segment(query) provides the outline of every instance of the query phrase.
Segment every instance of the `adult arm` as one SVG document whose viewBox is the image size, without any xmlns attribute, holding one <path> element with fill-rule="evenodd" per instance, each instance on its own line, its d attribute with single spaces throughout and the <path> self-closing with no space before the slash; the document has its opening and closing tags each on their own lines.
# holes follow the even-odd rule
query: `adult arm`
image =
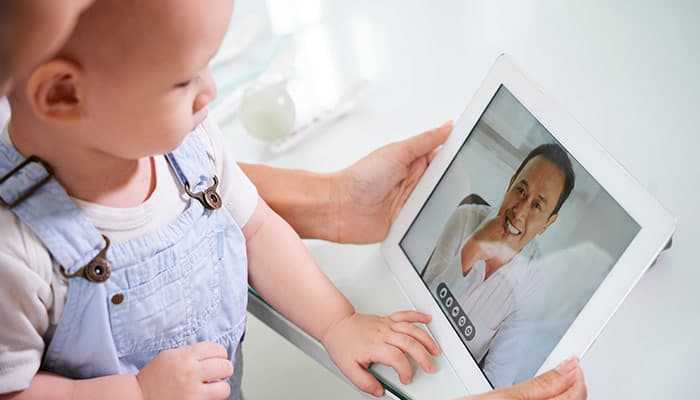
<svg viewBox="0 0 700 400">
<path fill-rule="evenodd" d="M 380 241 L 385 237 L 393 221 L 438 148 L 447 139 L 453 124 L 449 122 L 442 126 L 413 137 L 381 147 L 351 166 L 335 173 L 323 174 L 297 170 L 290 170 L 253 164 L 239 163 L 241 168 L 256 186 L 260 195 L 273 210 L 287 221 L 301 237 L 327 240 L 344 243 L 370 243 Z"/>
</svg>

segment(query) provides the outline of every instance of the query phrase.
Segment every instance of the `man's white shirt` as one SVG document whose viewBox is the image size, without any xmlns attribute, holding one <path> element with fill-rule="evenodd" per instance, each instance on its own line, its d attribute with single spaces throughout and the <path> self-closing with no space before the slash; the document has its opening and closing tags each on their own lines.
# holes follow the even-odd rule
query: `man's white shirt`
<svg viewBox="0 0 700 400">
<path fill-rule="evenodd" d="M 518 353 L 522 350 L 528 316 L 534 311 L 541 294 L 542 273 L 536 262 L 540 251 L 535 240 L 530 243 L 510 261 L 487 278 L 485 261 L 477 261 L 466 276 L 462 276 L 461 255 L 462 247 L 473 233 L 495 217 L 497 209 L 482 205 L 461 205 L 455 211 L 445 226 L 423 276 L 424 280 L 434 296 L 440 283 L 445 283 L 475 328 L 475 335 L 466 345 L 477 362 L 483 359 L 484 373 L 496 387 L 512 385 L 519 370 Z"/>
</svg>

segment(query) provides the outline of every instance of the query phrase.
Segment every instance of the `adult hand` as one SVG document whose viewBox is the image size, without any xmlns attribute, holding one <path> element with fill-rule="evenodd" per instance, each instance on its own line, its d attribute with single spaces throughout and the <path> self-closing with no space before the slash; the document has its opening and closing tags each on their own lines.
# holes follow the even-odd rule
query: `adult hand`
<svg viewBox="0 0 700 400">
<path fill-rule="evenodd" d="M 383 240 L 386 236 L 391 225 L 440 145 L 444 143 L 452 129 L 454 123 L 448 122 L 439 127 L 402 141 L 389 144 L 376 150 L 346 169 L 340 171 L 335 192 L 339 209 L 337 216 L 338 241 L 345 243 L 372 243 Z"/>
<path fill-rule="evenodd" d="M 503 241 L 504 223 L 504 219 L 500 216 L 496 216 L 472 234 L 467 240 L 462 248 L 461 254 L 462 276 L 466 276 L 473 266 L 478 261 L 495 260 L 502 264 L 507 262 L 517 254 L 517 251 L 513 249 Z"/>
<path fill-rule="evenodd" d="M 583 373 L 576 359 L 572 359 L 564 362 L 555 369 L 520 384 L 507 388 L 500 389 L 480 395 L 464 397 L 458 400 L 583 400 L 587 398 L 587 391 L 584 379 Z"/>
<path fill-rule="evenodd" d="M 228 359 L 226 349 L 221 345 L 209 342 L 201 342 L 191 345 L 163 351 L 148 363 L 138 374 L 137 378 L 144 400 L 167 399 L 199 399 L 203 400 L 226 399 L 230 396 L 230 387 L 227 380 L 233 373 L 233 366 Z"/>
</svg>

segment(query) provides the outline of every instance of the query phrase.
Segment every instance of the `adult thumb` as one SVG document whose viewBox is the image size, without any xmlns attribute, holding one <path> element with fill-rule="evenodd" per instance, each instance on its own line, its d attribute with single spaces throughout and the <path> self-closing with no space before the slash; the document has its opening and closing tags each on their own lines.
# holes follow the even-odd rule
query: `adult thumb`
<svg viewBox="0 0 700 400">
<path fill-rule="evenodd" d="M 400 146 L 406 150 L 401 156 L 404 162 L 409 164 L 416 159 L 430 154 L 439 146 L 443 144 L 449 135 L 453 127 L 453 121 L 448 121 L 441 126 L 414 136 L 397 143 Z"/>
<path fill-rule="evenodd" d="M 556 368 L 534 378 L 505 390 L 513 395 L 514 398 L 526 400 L 536 400 L 553 398 L 564 393 L 573 386 L 576 380 L 576 372 L 578 368 L 578 360 L 574 357 L 563 362 Z"/>
</svg>

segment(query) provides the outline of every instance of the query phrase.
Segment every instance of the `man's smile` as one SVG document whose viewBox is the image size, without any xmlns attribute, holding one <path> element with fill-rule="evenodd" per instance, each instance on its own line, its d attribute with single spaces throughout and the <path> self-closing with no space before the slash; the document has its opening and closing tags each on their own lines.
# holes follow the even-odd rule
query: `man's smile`
<svg viewBox="0 0 700 400">
<path fill-rule="evenodd" d="M 521 234 L 522 232 L 513 225 L 507 215 L 505 218 L 505 226 L 507 231 L 512 235 L 516 236 Z"/>
</svg>

